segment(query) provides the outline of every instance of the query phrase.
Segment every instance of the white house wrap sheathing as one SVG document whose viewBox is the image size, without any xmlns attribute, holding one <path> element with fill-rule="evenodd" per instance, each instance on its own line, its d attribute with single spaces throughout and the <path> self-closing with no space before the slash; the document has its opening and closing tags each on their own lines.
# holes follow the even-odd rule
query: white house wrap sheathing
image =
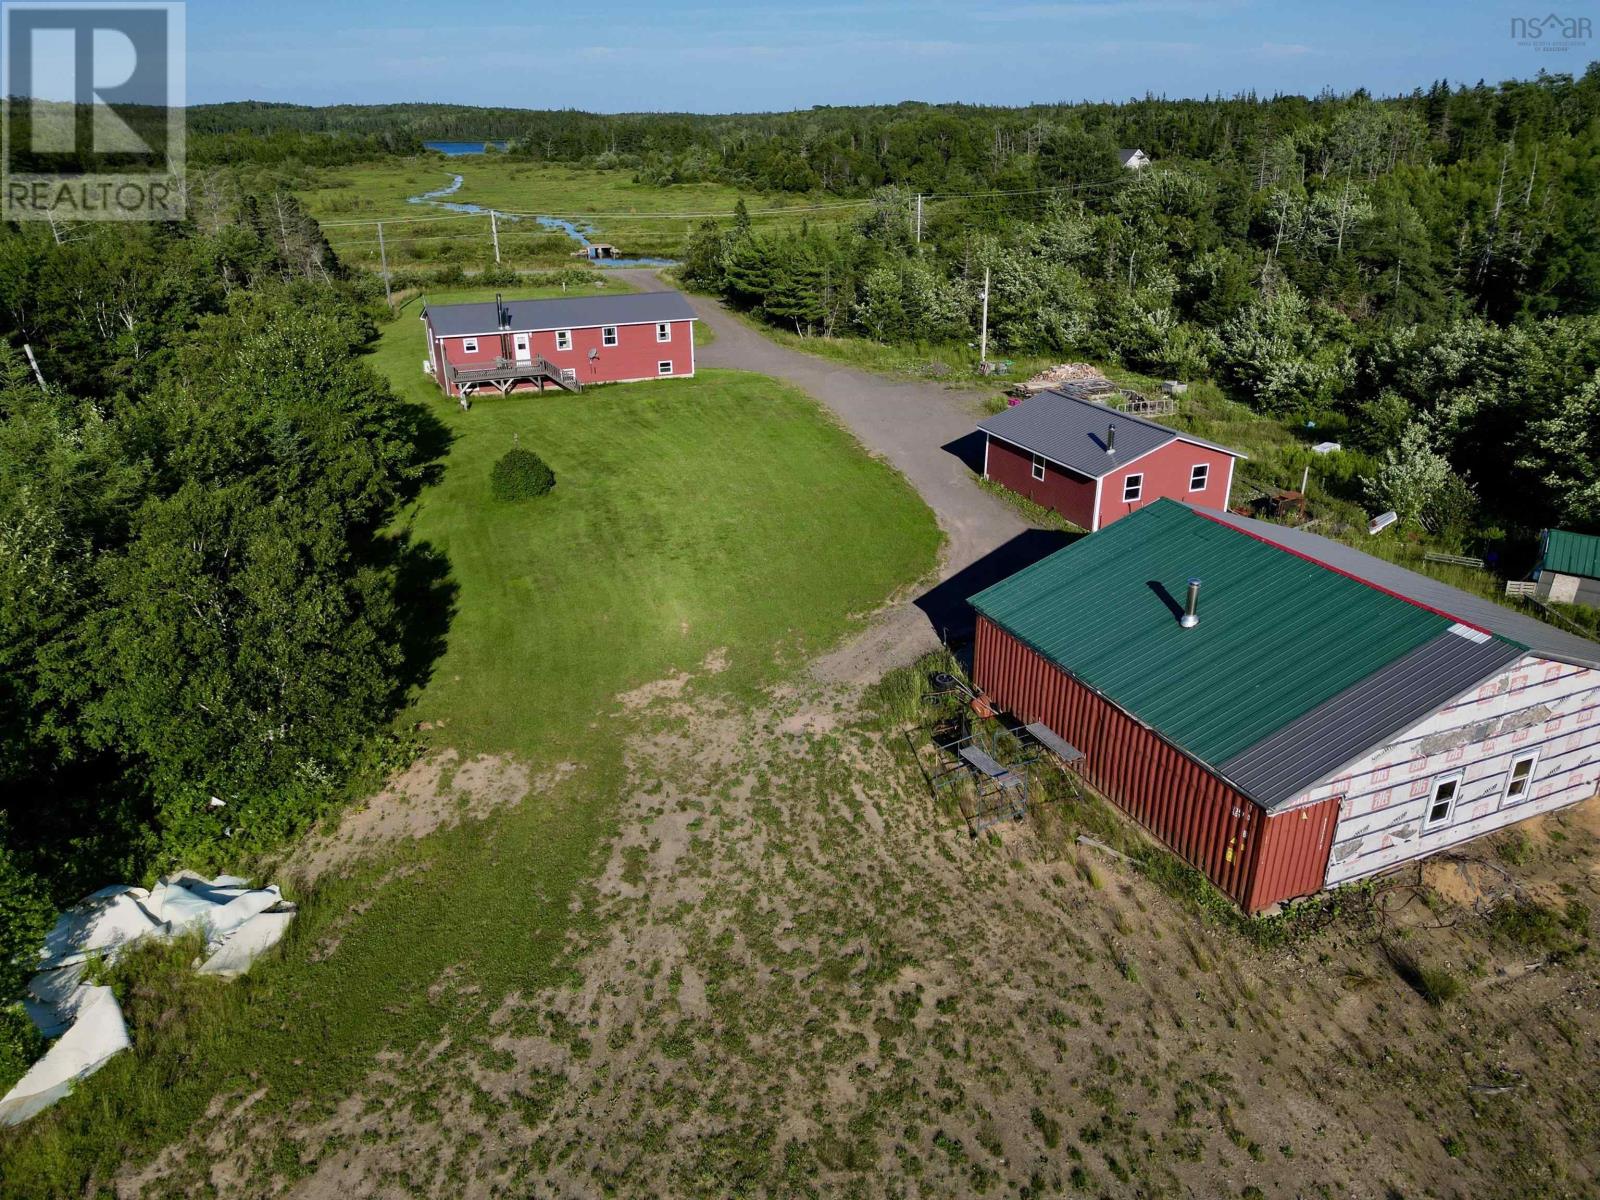
<svg viewBox="0 0 1600 1200">
<path fill-rule="evenodd" d="M 131 1043 L 113 990 L 84 982 L 93 958 L 111 962 L 128 946 L 148 937 L 169 938 L 197 929 L 205 931 L 207 957 L 196 965 L 199 972 L 227 979 L 245 973 L 256 958 L 282 938 L 295 914 L 294 905 L 284 901 L 276 885 L 253 889 L 245 879 L 228 875 L 209 880 L 187 871 L 162 879 L 152 891 L 120 884 L 98 890 L 59 916 L 39 953 L 39 972 L 30 981 L 22 1003 L 44 1036 L 60 1038 L 0 1102 L 0 1126 L 20 1123 L 67 1094 L 74 1081 L 86 1077 Z"/>
<path fill-rule="evenodd" d="M 1327 886 L 1347 882 L 1592 796 L 1600 789 L 1600 671 L 1528 655 L 1356 760 L 1285 807 L 1342 797 L 1327 873 Z M 1437 782 L 1457 776 L 1461 780 L 1449 817 L 1424 829 Z M 1513 762 L 1537 753 L 1530 784 L 1518 795 L 1507 794 Z"/>
</svg>

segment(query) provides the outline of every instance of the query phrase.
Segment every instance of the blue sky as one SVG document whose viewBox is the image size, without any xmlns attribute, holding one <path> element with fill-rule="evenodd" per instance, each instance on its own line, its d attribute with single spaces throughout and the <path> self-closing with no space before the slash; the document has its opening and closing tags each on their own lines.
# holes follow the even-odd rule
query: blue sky
<svg viewBox="0 0 1600 1200">
<path fill-rule="evenodd" d="M 1542 52 L 1511 37 L 1511 17 L 1533 11 L 1525 5 L 1464 1 L 1362 0 L 1316 3 L 1299 0 L 1102 0 L 905 4 L 858 0 L 720 5 L 703 0 L 628 0 L 600 5 L 432 0 L 191 0 L 188 6 L 188 90 L 190 103 L 249 98 L 307 103 L 429 101 L 605 111 L 744 111 L 913 100 L 1018 104 L 1032 101 L 1117 100 L 1150 93 L 1178 97 L 1240 91 L 1314 93 L 1325 87 L 1394 93 L 1444 77 L 1469 82 L 1531 76 L 1542 68 L 1579 74 L 1600 49 L 1600 38 L 1565 53 Z M 1572 13 L 1600 18 L 1600 6 L 1585 0 Z"/>
</svg>

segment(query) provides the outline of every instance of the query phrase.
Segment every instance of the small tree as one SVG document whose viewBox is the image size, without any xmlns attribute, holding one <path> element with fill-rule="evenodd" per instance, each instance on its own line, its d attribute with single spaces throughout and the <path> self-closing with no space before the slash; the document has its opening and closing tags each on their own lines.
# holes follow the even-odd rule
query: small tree
<svg viewBox="0 0 1600 1200">
<path fill-rule="evenodd" d="M 555 476 L 550 467 L 535 452 L 513 447 L 494 464 L 491 473 L 491 492 L 495 499 L 506 501 L 531 499 L 547 494 L 555 485 Z"/>
<path fill-rule="evenodd" d="M 1363 481 L 1371 501 L 1381 509 L 1393 510 L 1403 523 L 1417 523 L 1444 491 L 1452 475 L 1452 468 L 1447 459 L 1433 448 L 1428 431 L 1422 423 L 1414 421 L 1406 427 L 1398 446 L 1387 451 L 1376 475 Z"/>
</svg>

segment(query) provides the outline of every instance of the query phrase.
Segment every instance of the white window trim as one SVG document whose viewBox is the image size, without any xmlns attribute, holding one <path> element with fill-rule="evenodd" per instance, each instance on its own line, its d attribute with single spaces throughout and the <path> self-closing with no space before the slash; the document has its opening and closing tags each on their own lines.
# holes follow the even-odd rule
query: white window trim
<svg viewBox="0 0 1600 1200">
<path fill-rule="evenodd" d="M 475 337 L 463 338 L 463 351 L 466 353 L 476 353 L 478 350 L 478 339 Z"/>
<path fill-rule="evenodd" d="M 608 347 L 616 347 L 619 342 L 619 331 L 617 326 L 602 327 L 602 345 Z"/>
<path fill-rule="evenodd" d="M 1031 455 L 1031 474 L 1033 479 L 1037 481 L 1043 481 L 1046 477 L 1046 458 L 1036 453 Z"/>
<path fill-rule="evenodd" d="M 572 330 L 555 330 L 556 348 L 559 351 L 564 351 L 572 349 Z"/>
<path fill-rule="evenodd" d="M 1190 492 L 1203 491 L 1209 486 L 1209 463 L 1198 463 L 1191 466 L 1188 489 Z M 1197 472 L 1201 473 L 1201 480 L 1197 487 L 1195 480 Z"/>
<path fill-rule="evenodd" d="M 561 379 L 568 382 L 576 382 L 577 372 L 575 368 L 559 368 L 559 374 Z"/>
<path fill-rule="evenodd" d="M 673 362 L 670 360 L 658 360 L 658 376 L 663 377 L 673 375 Z"/>
<path fill-rule="evenodd" d="M 1122 503 L 1139 503 L 1142 499 L 1142 493 L 1144 476 L 1142 472 L 1128 475 L 1123 482 L 1123 488 Z"/>
<path fill-rule="evenodd" d="M 656 341 L 659 343 L 669 343 L 672 339 L 672 327 L 670 322 L 656 322 Z"/>
<path fill-rule="evenodd" d="M 1460 802 L 1464 776 L 1461 771 L 1435 778 L 1430 788 L 1423 814 L 1422 831 L 1427 832 L 1445 827 L 1452 822 L 1456 809 Z M 1454 789 L 1444 815 L 1436 819 L 1430 819 L 1430 815 L 1438 799 L 1439 792 L 1445 785 L 1454 783 Z"/>
<path fill-rule="evenodd" d="M 1507 771 L 1501 799 L 1503 803 L 1515 799 L 1520 801 L 1529 798 L 1537 776 L 1539 752 L 1535 750 L 1514 755 Z M 1514 797 L 1512 791 L 1517 766 L 1524 762 L 1530 763 L 1522 791 Z"/>
</svg>

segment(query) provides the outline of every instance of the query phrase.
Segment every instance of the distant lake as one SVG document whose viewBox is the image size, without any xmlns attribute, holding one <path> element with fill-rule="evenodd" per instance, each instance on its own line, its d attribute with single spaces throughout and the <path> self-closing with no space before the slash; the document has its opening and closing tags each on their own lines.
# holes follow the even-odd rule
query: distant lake
<svg viewBox="0 0 1600 1200">
<path fill-rule="evenodd" d="M 484 145 L 491 145 L 502 151 L 508 148 L 510 142 L 489 139 L 476 141 L 427 141 L 423 143 L 426 148 L 437 151 L 449 156 L 464 156 L 484 153 Z"/>
</svg>

